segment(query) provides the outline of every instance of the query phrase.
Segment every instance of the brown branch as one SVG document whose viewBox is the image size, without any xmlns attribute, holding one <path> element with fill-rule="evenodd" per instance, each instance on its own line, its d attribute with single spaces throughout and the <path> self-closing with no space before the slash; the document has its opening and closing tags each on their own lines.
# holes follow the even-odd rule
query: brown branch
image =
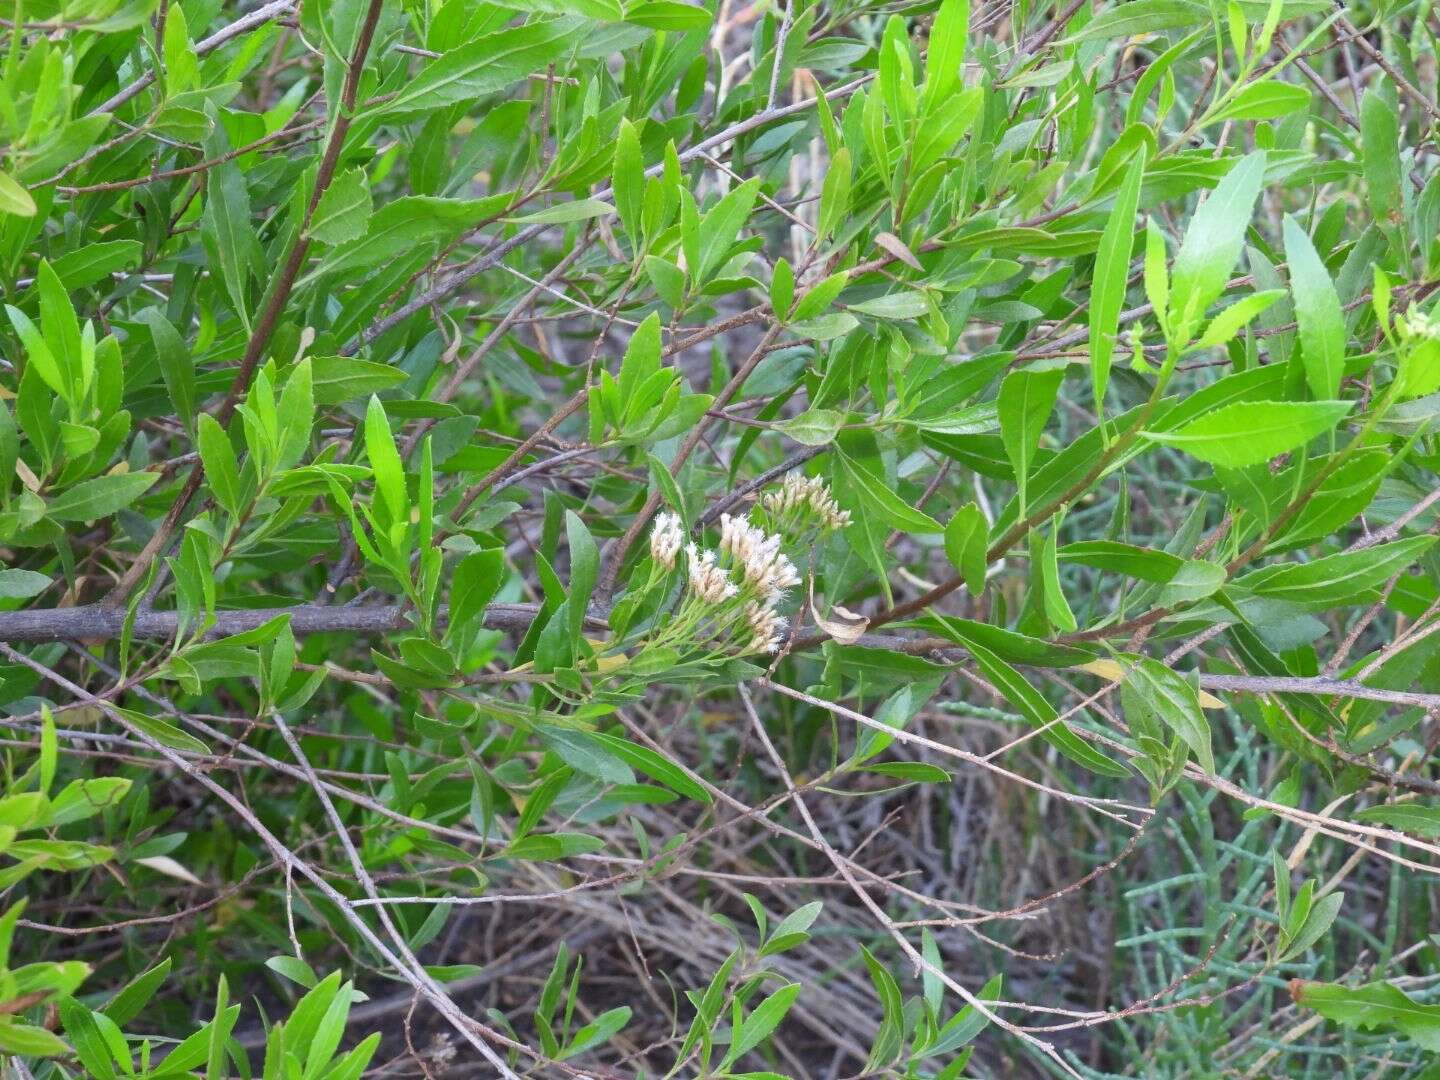
<svg viewBox="0 0 1440 1080">
<path fill-rule="evenodd" d="M 218 611 L 205 636 L 219 639 L 250 631 L 275 618 L 288 614 L 295 635 L 340 632 L 376 634 L 413 629 L 412 610 L 406 605 L 344 606 L 306 604 L 297 606 L 226 610 Z M 126 611 L 101 603 L 74 607 L 0 612 L 0 641 L 37 643 L 76 640 L 87 641 L 114 640 L 122 634 Z M 531 624 L 539 605 L 518 603 L 496 603 L 486 609 L 483 622 L 489 630 L 523 631 Z M 169 639 L 175 637 L 180 617 L 176 611 L 143 610 L 137 613 L 131 632 L 136 639 Z M 602 619 L 590 619 L 590 628 L 604 631 L 606 624 Z M 441 621 L 447 616 L 443 607 Z"/>
</svg>

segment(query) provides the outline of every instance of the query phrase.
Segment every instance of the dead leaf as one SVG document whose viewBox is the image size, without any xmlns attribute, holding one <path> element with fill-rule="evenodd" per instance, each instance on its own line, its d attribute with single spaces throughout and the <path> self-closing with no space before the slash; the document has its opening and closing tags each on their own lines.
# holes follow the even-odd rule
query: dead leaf
<svg viewBox="0 0 1440 1080">
<path fill-rule="evenodd" d="M 859 641 L 869 626 L 869 619 L 855 613 L 840 605 L 835 605 L 832 610 L 833 617 L 822 616 L 812 597 L 810 606 L 813 618 L 819 627 L 842 645 L 852 645 Z"/>
<path fill-rule="evenodd" d="M 169 876 L 193 885 L 204 885 L 203 881 L 174 859 L 167 856 L 160 855 L 138 858 L 132 861 L 164 875 Z"/>
<path fill-rule="evenodd" d="M 917 271 L 923 271 L 924 268 L 915 255 L 904 242 L 894 235 L 888 232 L 880 232 L 875 238 L 876 244 L 898 259 Z"/>
</svg>

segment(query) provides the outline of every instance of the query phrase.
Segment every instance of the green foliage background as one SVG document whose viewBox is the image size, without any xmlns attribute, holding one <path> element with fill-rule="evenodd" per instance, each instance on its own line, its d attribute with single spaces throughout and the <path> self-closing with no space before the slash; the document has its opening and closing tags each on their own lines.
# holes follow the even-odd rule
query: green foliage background
<svg viewBox="0 0 1440 1080">
<path fill-rule="evenodd" d="M 1120 0 L 1116 3 L 560 0 L 14 0 L 5 12 L 0 98 L 0 781 L 0 1072 L 17 1078 L 477 1076 L 664 1077 L 1440 1077 L 1436 878 L 1440 847 L 1440 563 L 1436 556 L 1440 253 L 1436 9 L 1422 0 Z"/>
</svg>

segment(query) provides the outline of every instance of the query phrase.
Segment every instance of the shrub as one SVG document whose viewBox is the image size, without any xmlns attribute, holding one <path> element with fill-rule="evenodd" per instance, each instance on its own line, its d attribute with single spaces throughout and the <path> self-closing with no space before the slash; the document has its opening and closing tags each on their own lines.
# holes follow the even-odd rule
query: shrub
<svg viewBox="0 0 1440 1080">
<path fill-rule="evenodd" d="M 6 762 L 0 820 L 0 1046 L 18 1077 L 705 1076 L 1432 1076 L 1440 1039 L 1435 956 L 1440 616 L 1435 418 L 1440 414 L 1440 226 L 1434 10 L 1420 2 L 1126 0 L 1099 6 L 705 0 L 368 0 L 228 6 L 213 0 L 16 0 L 8 12 L 0 170 L 0 647 Z"/>
</svg>

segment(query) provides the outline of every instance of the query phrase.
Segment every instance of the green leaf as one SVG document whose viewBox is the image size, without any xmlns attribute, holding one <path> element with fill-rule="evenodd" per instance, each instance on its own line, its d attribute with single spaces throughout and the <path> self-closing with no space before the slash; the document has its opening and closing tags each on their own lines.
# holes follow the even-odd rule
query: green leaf
<svg viewBox="0 0 1440 1080">
<path fill-rule="evenodd" d="M 1208 23 L 1210 19 L 1210 12 L 1203 4 L 1182 0 L 1122 0 L 1115 6 L 1100 14 L 1066 40 L 1072 42 L 1108 39 Z"/>
<path fill-rule="evenodd" d="M 897 761 L 865 766 L 862 772 L 901 780 L 908 783 L 948 783 L 953 779 L 950 773 L 938 766 L 922 762 Z"/>
<path fill-rule="evenodd" d="M 1316 399 L 1331 400 L 1337 397 L 1344 370 L 1344 357 L 1347 332 L 1343 311 L 1333 283 L 1309 237 L 1293 218 L 1287 214 L 1284 220 L 1285 253 L 1290 273 L 1303 362 L 1309 387 Z"/>
<path fill-rule="evenodd" d="M 127 709 L 117 709 L 127 722 L 158 743 L 171 749 L 203 754 L 209 754 L 209 747 L 198 739 L 189 735 L 167 721 Z"/>
<path fill-rule="evenodd" d="M 979 1036 L 992 1021 L 972 1005 L 967 1005 L 953 1016 L 939 1031 L 936 1042 L 926 1050 L 926 1057 L 950 1052 L 969 1043 Z M 1003 976 L 998 974 L 989 979 L 975 996 L 980 1002 L 998 1001 L 1003 983 Z"/>
<path fill-rule="evenodd" d="M 278 453 L 275 464 L 278 469 L 287 470 L 297 465 L 305 455 L 310 443 L 315 409 L 311 361 L 306 357 L 291 369 L 278 404 L 276 416 L 279 439 Z"/>
<path fill-rule="evenodd" d="M 198 86 L 200 78 L 197 57 L 191 42 L 183 9 L 177 11 L 174 18 L 167 16 L 164 24 L 163 47 L 165 90 L 169 98 Z"/>
<path fill-rule="evenodd" d="M 149 1002 L 169 974 L 173 960 L 167 957 L 132 980 L 117 992 L 98 1010 L 116 1024 L 122 1026 L 128 1024 Z"/>
<path fill-rule="evenodd" d="M 635 778 L 628 766 L 609 750 L 608 745 L 599 739 L 595 733 L 551 725 L 537 725 L 536 729 L 550 749 L 569 766 L 579 772 L 610 784 L 634 784 Z"/>
<path fill-rule="evenodd" d="M 691 270 L 696 280 L 705 281 L 718 269 L 748 219 L 759 190 L 759 179 L 752 179 L 741 184 L 722 198 L 700 221 L 698 264 Z"/>
<path fill-rule="evenodd" d="M 599 837 L 575 833 L 552 833 L 548 834 L 530 834 L 509 845 L 502 853 L 504 858 L 526 861 L 554 861 L 575 855 L 592 853 L 604 848 L 604 842 Z"/>
<path fill-rule="evenodd" d="M 622 418 L 631 414 L 637 393 L 660 371 L 662 351 L 661 324 L 658 313 L 652 312 L 632 333 L 622 360 L 616 387 L 619 396 L 617 413 Z"/>
<path fill-rule="evenodd" d="M 400 368 L 377 362 L 340 356 L 310 357 L 313 398 L 316 405 L 332 405 L 371 395 L 398 385 L 407 379 L 407 372 Z"/>
<path fill-rule="evenodd" d="M 795 279 L 793 269 L 788 260 L 782 257 L 775 262 L 769 293 L 771 309 L 777 320 L 783 321 L 793 306 Z"/>
<path fill-rule="evenodd" d="M 1240 159 L 1220 181 L 1192 217 L 1171 271 L 1170 293 L 1171 331 L 1178 338 L 1188 338 L 1190 330 L 1213 301 L 1220 296 L 1240 254 L 1244 236 L 1263 182 L 1266 159 L 1265 151 L 1256 151 Z"/>
<path fill-rule="evenodd" d="M 1180 673 L 1150 658 L 1140 658 L 1127 663 L 1126 684 L 1155 717 L 1178 735 L 1194 754 L 1197 762 L 1206 772 L 1213 775 L 1215 771 L 1210 728 L 1201 708 L 1197 686 Z"/>
<path fill-rule="evenodd" d="M 1378 74 L 1367 87 L 1363 95 L 1360 108 L 1362 165 L 1372 213 L 1382 225 L 1400 225 L 1402 205 L 1402 171 L 1399 152 L 1400 136 L 1400 123 L 1386 79 Z"/>
<path fill-rule="evenodd" d="M 978 596 L 984 591 L 988 566 L 987 551 L 989 524 L 983 512 L 976 503 L 970 502 L 958 510 L 944 529 L 944 545 L 946 553 L 952 564 L 961 574 L 972 596 Z"/>
<path fill-rule="evenodd" d="M 0 170 L 0 212 L 27 218 L 35 216 L 37 209 L 33 196 L 7 172 Z"/>
<path fill-rule="evenodd" d="M 50 1057 L 68 1055 L 72 1050 L 64 1041 L 44 1028 L 19 1022 L 9 1017 L 0 1018 L 0 1051 L 24 1057 Z"/>
<path fill-rule="evenodd" d="M 149 328 L 162 376 L 177 414 L 188 429 L 194 424 L 196 408 L 196 385 L 194 361 L 182 337 L 158 308 L 147 308 L 140 315 Z"/>
<path fill-rule="evenodd" d="M 368 405 L 364 425 L 366 456 L 374 475 L 378 498 L 391 522 L 407 522 L 409 517 L 409 504 L 402 460 L 395 445 L 389 422 L 382 404 L 373 394 Z"/>
<path fill-rule="evenodd" d="M 21 569 L 0 569 L 0 599 L 29 599 L 49 589 L 53 582 L 49 576 L 33 571 Z"/>
<path fill-rule="evenodd" d="M 539 224 L 563 224 L 615 214 L 615 208 L 600 199 L 585 198 L 565 201 L 535 212 L 504 219 L 509 222 L 522 225 Z"/>
<path fill-rule="evenodd" d="M 837 231 L 849 212 L 852 180 L 851 156 L 848 148 L 840 147 L 832 156 L 823 181 L 817 228 L 817 240 L 822 241 Z M 793 316 L 798 320 L 811 317 L 811 313 L 797 309 Z"/>
<path fill-rule="evenodd" d="M 437 243 L 447 243 L 483 222 L 498 216 L 511 204 L 512 197 L 509 192 L 479 199 L 454 199 L 423 196 L 406 196 L 387 202 L 371 215 L 363 236 L 334 247 L 328 252 L 317 269 L 301 280 L 303 284 L 323 274 L 335 275 L 373 269 L 401 256 L 410 256 Z"/>
<path fill-rule="evenodd" d="M 368 179 L 363 169 L 357 166 L 344 170 L 337 175 L 317 205 L 308 230 L 311 237 L 327 244 L 338 244 L 359 238 L 365 234 L 372 211 L 372 202 Z"/>
<path fill-rule="evenodd" d="M 992 624 L 932 613 L 915 621 L 917 625 L 968 648 L 971 642 L 979 643 L 1000 657 L 1012 663 L 1040 667 L 1067 667 L 1083 665 L 1093 660 L 1095 655 L 1082 649 L 1033 637 Z"/>
<path fill-rule="evenodd" d="M 1041 533 L 1031 533 L 1032 559 L 1037 558 L 1042 590 L 1042 601 L 1045 615 L 1051 624 L 1065 633 L 1074 633 L 1077 629 L 1077 621 L 1067 601 L 1059 579 L 1054 527 Z"/>
<path fill-rule="evenodd" d="M 461 655 L 468 649 L 481 627 L 485 610 L 503 583 L 505 570 L 504 550 L 498 547 L 470 552 L 456 566 L 452 576 L 446 640 L 454 644 Z"/>
<path fill-rule="evenodd" d="M 1375 602 L 1384 583 L 1422 557 L 1435 542 L 1436 536 L 1418 536 L 1352 552 L 1335 554 L 1307 562 L 1264 567 L 1239 578 L 1236 584 L 1258 595 L 1315 610 Z"/>
<path fill-rule="evenodd" d="M 1311 102 L 1310 90 L 1302 86 L 1269 79 L 1245 87 L 1208 120 L 1209 124 L 1229 120 L 1269 120 L 1307 112 Z"/>
<path fill-rule="evenodd" d="M 624 228 L 638 251 L 642 234 L 642 221 L 645 179 L 640 141 L 635 127 L 628 118 L 622 117 L 616 139 L 612 185 L 615 207 Z"/>
<path fill-rule="evenodd" d="M 853 459 L 841 452 L 836 455 L 838 466 L 850 487 L 862 504 L 862 512 L 872 513 L 891 527 L 902 531 L 919 534 L 937 534 L 945 532 L 943 527 L 932 518 L 908 505 L 889 487 Z"/>
<path fill-rule="evenodd" d="M 1330 430 L 1351 411 L 1352 403 L 1343 401 L 1290 402 L 1285 401 L 1248 401 L 1226 405 L 1172 431 L 1145 431 L 1144 436 L 1152 441 L 1179 448 L 1202 461 L 1224 468 L 1240 469 L 1259 464 L 1308 443 L 1311 439 Z"/>
<path fill-rule="evenodd" d="M 633 1011 L 627 1006 L 619 1006 L 606 1011 L 591 1022 L 580 1028 L 559 1055 L 558 1060 L 565 1060 L 575 1056 L 593 1047 L 607 1042 L 628 1024 Z"/>
<path fill-rule="evenodd" d="M 734 1035 L 731 1045 L 722 1062 L 723 1068 L 738 1060 L 768 1037 L 784 1018 L 798 997 L 802 987 L 800 983 L 790 983 L 773 992 L 753 1010 L 739 1026 Z"/>
<path fill-rule="evenodd" d="M 1431 1053 L 1440 1053 L 1440 1005 L 1421 1005 L 1392 984 L 1381 981 L 1355 987 L 1297 980 L 1291 986 L 1292 997 L 1299 1006 L 1314 1010 L 1324 1017 L 1349 1027 L 1357 1027 L 1363 1030 L 1390 1029 L 1397 1031 Z"/>
<path fill-rule="evenodd" d="M 926 79 L 922 94 L 922 110 L 927 113 L 936 111 L 959 87 L 969 31 L 970 5 L 969 0 L 943 0 L 931 24 L 926 61 Z"/>
<path fill-rule="evenodd" d="M 507 87 L 559 59 L 574 46 L 588 24 L 582 20 L 563 18 L 511 27 L 483 35 L 426 63 L 418 77 L 407 81 L 393 98 L 373 107 L 368 115 L 402 117 L 476 99 Z"/>
<path fill-rule="evenodd" d="M 259 244 L 250 220 L 251 211 L 249 193 L 244 176 L 234 162 L 226 162 L 206 172 L 206 199 L 202 222 L 213 269 L 216 262 L 231 303 L 242 319 L 248 319 L 249 305 L 248 289 L 251 275 L 261 262 Z"/>
<path fill-rule="evenodd" d="M 133 785 L 129 779 L 117 777 L 97 777 L 74 779 L 52 798 L 41 823 L 45 827 L 57 827 L 88 818 L 119 802 Z"/>
<path fill-rule="evenodd" d="M 595 732 L 590 735 L 618 758 L 630 766 L 642 772 L 682 795 L 708 805 L 713 801 L 708 791 L 683 768 L 654 751 L 614 735 Z"/>
<path fill-rule="evenodd" d="M 217 502 L 232 515 L 239 515 L 243 501 L 239 469 L 234 451 L 228 435 L 217 421 L 209 413 L 201 413 L 197 428 L 197 446 L 205 473 Z"/>
<path fill-rule="evenodd" d="M 68 399 L 74 390 L 68 379 L 68 374 L 40 331 L 26 315 L 17 308 L 7 304 L 6 310 L 10 320 L 25 347 L 28 366 L 57 394 L 63 399 Z"/>
<path fill-rule="evenodd" d="M 1200 338 L 1192 345 L 1192 349 L 1198 350 L 1226 345 L 1252 320 L 1265 311 L 1285 294 L 1283 290 L 1274 289 L 1250 294 L 1238 300 L 1221 311 L 1213 318 Z"/>
<path fill-rule="evenodd" d="M 1384 825 L 1429 838 L 1440 837 L 1440 807 L 1430 806 L 1409 802 L 1401 803 L 1397 802 L 1365 808 L 1355 813 L 1352 818 L 1358 822 Z"/>
<path fill-rule="evenodd" d="M 714 19 L 709 11 L 700 6 L 681 2 L 677 0 L 642 0 L 629 6 L 625 17 L 627 22 L 657 30 L 681 33 L 696 30 L 707 30 Z"/>
<path fill-rule="evenodd" d="M 138 473 L 122 473 L 97 477 L 80 483 L 66 490 L 49 502 L 46 509 L 47 516 L 56 521 L 91 521 L 106 517 L 131 504 L 160 478 L 158 473 L 142 472 Z"/>
<path fill-rule="evenodd" d="M 828 277 L 806 290 L 796 303 L 791 314 L 792 319 L 799 321 L 811 319 L 828 310 L 848 282 L 848 272 L 842 271 Z M 855 323 L 852 317 L 849 324 L 853 327 Z"/>
<path fill-rule="evenodd" d="M 1123 179 L 1105 228 L 1097 255 L 1092 280 L 1089 328 L 1089 341 L 1093 394 L 1097 415 L 1103 415 L 1103 408 L 1120 316 L 1127 290 L 1130 258 L 1135 239 L 1134 220 L 1146 163 L 1144 150 L 1134 155 Z"/>
<path fill-rule="evenodd" d="M 835 410 L 819 408 L 810 408 L 795 417 L 776 423 L 775 428 L 794 440 L 806 446 L 823 446 L 832 442 L 845 420 L 845 414 Z"/>
<path fill-rule="evenodd" d="M 1064 545 L 1057 550 L 1057 557 L 1063 561 L 1072 561 L 1151 582 L 1162 583 L 1170 581 L 1186 562 L 1180 557 L 1161 550 L 1103 540 L 1087 540 Z"/>
<path fill-rule="evenodd" d="M 50 265 L 67 290 L 73 291 L 107 281 L 112 273 L 137 265 L 145 249 L 138 240 L 115 240 L 91 244 L 57 255 Z"/>
<path fill-rule="evenodd" d="M 1052 411 L 1065 373 L 1063 368 L 1044 371 L 1022 369 L 1011 372 L 1002 382 L 998 399 L 998 415 L 1005 449 L 1014 470 L 1018 492 L 1019 515 L 1023 518 L 1027 510 L 1026 492 L 1030 467 L 1042 433 Z"/>
<path fill-rule="evenodd" d="M 565 514 L 566 531 L 571 561 L 570 574 L 570 586 L 567 599 L 567 608 L 572 647 L 578 655 L 580 641 L 590 599 L 598 576 L 599 550 L 585 523 L 572 511 L 567 510 Z"/>
<path fill-rule="evenodd" d="M 975 640 L 967 640 L 966 645 L 987 681 L 1041 732 L 1041 738 L 1055 747 L 1062 754 L 1095 773 L 1118 777 L 1129 776 L 1129 771 L 1124 766 L 1095 750 L 1058 719 L 1058 711 L 1009 664 Z"/>
<path fill-rule="evenodd" d="M 1335 891 L 1316 901 L 1310 909 L 1298 933 L 1288 942 L 1280 956 L 1282 960 L 1301 955 L 1322 938 L 1334 923 L 1344 899 L 1343 892 Z"/>
<path fill-rule="evenodd" d="M 930 306 L 922 294 L 914 291 L 906 291 L 888 294 L 869 300 L 846 305 L 847 310 L 876 318 L 888 320 L 913 320 L 923 316 L 929 312 Z"/>
<path fill-rule="evenodd" d="M 862 944 L 861 953 L 881 1004 L 882 1021 L 874 1038 L 866 1067 L 866 1072 L 879 1073 L 898 1056 L 905 1027 L 903 997 L 894 978 Z"/>
</svg>

